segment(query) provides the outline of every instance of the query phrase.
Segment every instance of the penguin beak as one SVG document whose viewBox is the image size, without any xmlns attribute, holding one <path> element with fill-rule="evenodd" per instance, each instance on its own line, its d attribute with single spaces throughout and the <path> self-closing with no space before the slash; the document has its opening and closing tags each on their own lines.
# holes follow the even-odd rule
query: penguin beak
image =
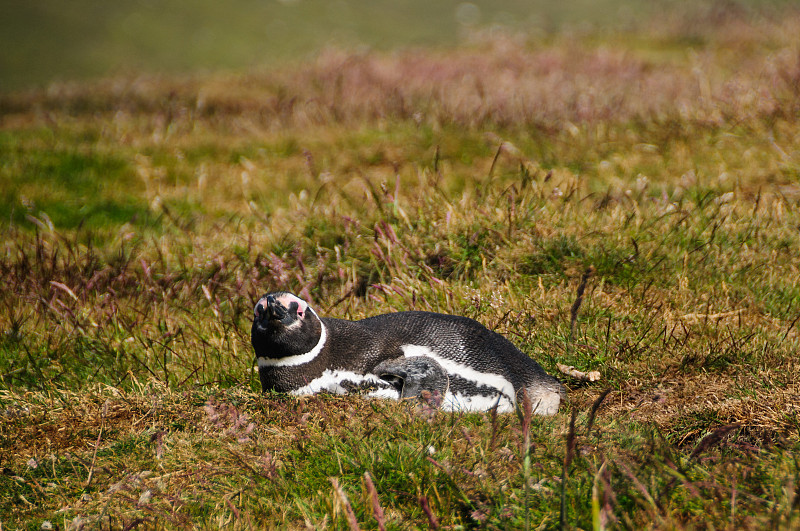
<svg viewBox="0 0 800 531">
<path fill-rule="evenodd" d="M 287 316 L 288 312 L 286 308 L 273 296 L 269 295 L 266 302 L 267 306 L 267 312 L 269 320 L 276 320 L 283 321 Z"/>
<path fill-rule="evenodd" d="M 285 318 L 288 311 L 271 295 L 270 295 L 259 300 L 256 304 L 254 310 L 254 317 L 256 322 L 263 325 L 266 325 L 268 321 L 279 320 L 279 321 Z"/>
<path fill-rule="evenodd" d="M 278 293 L 278 295 L 268 294 L 263 296 L 256 304 L 254 308 L 254 319 L 253 323 L 257 330 L 265 331 L 270 330 L 271 334 L 284 328 L 291 329 L 301 325 L 307 314 L 300 306 L 297 301 L 304 302 L 296 297 Z"/>
<path fill-rule="evenodd" d="M 293 302 L 289 305 L 289 309 L 285 306 L 273 295 L 268 295 L 258 301 L 254 309 L 254 318 L 255 322 L 261 328 L 267 328 L 274 326 L 278 323 L 288 327 L 297 320 L 297 303 Z"/>
</svg>

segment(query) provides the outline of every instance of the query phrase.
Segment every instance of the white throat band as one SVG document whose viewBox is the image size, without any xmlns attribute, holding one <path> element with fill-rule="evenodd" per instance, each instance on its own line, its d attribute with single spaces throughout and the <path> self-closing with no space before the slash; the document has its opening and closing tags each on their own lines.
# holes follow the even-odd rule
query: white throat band
<svg viewBox="0 0 800 531">
<path fill-rule="evenodd" d="M 319 322 L 321 327 L 320 337 L 313 349 L 306 353 L 292 356 L 288 356 L 280 358 L 275 358 L 257 357 L 258 367 L 276 367 L 295 366 L 308 363 L 317 357 L 325 345 L 327 337 L 326 327 L 322 321 L 312 309 L 308 306 L 308 310 L 312 312 Z"/>
</svg>

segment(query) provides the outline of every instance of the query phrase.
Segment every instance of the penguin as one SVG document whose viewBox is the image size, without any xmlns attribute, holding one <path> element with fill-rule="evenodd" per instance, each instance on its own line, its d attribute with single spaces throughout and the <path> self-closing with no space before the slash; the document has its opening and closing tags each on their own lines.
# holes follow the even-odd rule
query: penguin
<svg viewBox="0 0 800 531">
<path fill-rule="evenodd" d="M 526 389 L 536 415 L 554 415 L 566 394 L 565 387 L 510 341 L 472 319 L 460 316 L 420 311 L 406 311 L 380 315 L 356 321 L 320 317 L 306 301 L 290 292 L 266 293 L 255 305 L 251 334 L 262 390 L 304 395 L 325 392 L 343 394 L 360 392 L 375 397 L 401 399 L 421 396 L 424 391 L 440 396 L 442 409 L 468 412 L 483 411 L 512 412 Z"/>
</svg>

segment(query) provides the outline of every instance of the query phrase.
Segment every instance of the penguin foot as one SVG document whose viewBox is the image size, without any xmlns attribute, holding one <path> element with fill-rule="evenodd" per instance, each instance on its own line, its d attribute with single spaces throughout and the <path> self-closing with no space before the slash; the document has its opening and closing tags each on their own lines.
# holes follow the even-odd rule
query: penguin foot
<svg viewBox="0 0 800 531">
<path fill-rule="evenodd" d="M 385 381 L 392 385 L 398 392 L 400 398 L 419 397 L 430 396 L 437 393 L 443 398 L 449 387 L 449 378 L 446 372 L 439 363 L 428 357 L 416 356 L 409 358 L 403 357 L 384 361 L 377 365 L 372 372 Z"/>
<path fill-rule="evenodd" d="M 566 394 L 562 386 L 555 388 L 552 386 L 544 386 L 537 383 L 526 388 L 532 407 L 532 413 L 536 415 L 547 416 L 554 415 L 558 412 L 562 399 L 566 398 Z M 523 402 L 522 391 L 517 393 L 517 402 L 520 406 Z"/>
</svg>

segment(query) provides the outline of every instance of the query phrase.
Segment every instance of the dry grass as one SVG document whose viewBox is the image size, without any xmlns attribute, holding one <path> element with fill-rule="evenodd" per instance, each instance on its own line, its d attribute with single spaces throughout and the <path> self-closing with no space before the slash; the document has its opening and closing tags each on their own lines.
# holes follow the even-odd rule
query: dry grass
<svg viewBox="0 0 800 531">
<path fill-rule="evenodd" d="M 797 463 L 800 400 L 799 335 L 800 162 L 798 14 L 787 10 L 780 19 L 751 19 L 724 9 L 707 13 L 714 25 L 667 19 L 650 34 L 558 36 L 546 42 L 504 38 L 453 50 L 386 54 L 330 52 L 296 68 L 232 77 L 118 80 L 0 96 L 0 194 L 4 197 L 0 303 L 0 523 L 38 528 L 44 520 L 66 527 L 354 527 L 518 527 L 566 527 L 790 529 L 798 524 Z M 569 381 L 571 404 L 553 419 L 484 415 L 443 415 L 423 405 L 376 403 L 356 398 L 260 396 L 247 333 L 252 303 L 264 291 L 280 288 L 307 296 L 325 315 L 352 318 L 411 308 L 466 314 L 511 338 L 553 373 L 558 363 L 601 372 L 600 382 Z"/>
</svg>

